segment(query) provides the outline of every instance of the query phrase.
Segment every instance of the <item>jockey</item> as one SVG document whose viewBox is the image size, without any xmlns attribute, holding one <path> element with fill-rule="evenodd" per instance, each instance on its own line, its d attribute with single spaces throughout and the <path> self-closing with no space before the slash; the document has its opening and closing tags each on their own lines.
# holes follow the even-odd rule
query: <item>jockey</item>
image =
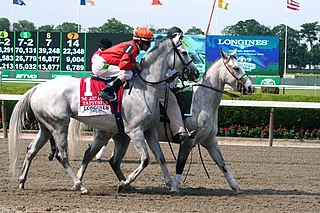
<svg viewBox="0 0 320 213">
<path fill-rule="evenodd" d="M 96 55 L 99 55 L 101 51 L 102 52 L 104 50 L 109 48 L 112 47 L 112 42 L 107 38 L 103 38 L 99 43 L 99 47 L 97 51 L 96 50 L 92 56 L 91 61 L 91 65 L 93 62 L 93 60 L 95 60 Z"/>
<path fill-rule="evenodd" d="M 172 132 L 173 136 L 173 141 L 180 144 L 190 137 L 190 138 L 195 136 L 196 132 L 197 131 L 192 131 L 188 132 L 186 131 L 182 116 L 181 110 L 179 106 L 175 95 L 174 94 L 174 90 L 175 92 L 177 88 L 178 76 L 172 80 L 172 82 L 166 84 L 169 88 L 168 97 L 168 101 L 167 105 L 166 112 L 170 121 L 170 128 Z M 183 35 L 183 33 L 181 29 L 177 27 L 173 27 L 168 30 L 167 34 L 167 38 L 172 39 L 176 37 L 178 35 Z M 177 71 L 173 69 L 169 69 L 167 72 L 167 77 L 170 77 L 176 73 Z"/>
<path fill-rule="evenodd" d="M 130 41 L 123 42 L 100 52 L 97 56 L 94 57 L 92 61 L 92 73 L 100 77 L 106 78 L 113 77 L 117 77 L 115 80 L 106 85 L 104 89 L 99 92 L 99 96 L 106 100 L 111 101 L 116 100 L 116 96 L 115 92 L 128 80 L 133 76 L 132 70 L 137 71 L 142 71 L 142 67 L 141 64 L 136 62 L 136 57 L 141 50 L 147 51 L 149 49 L 151 41 L 154 41 L 153 33 L 149 29 L 145 28 L 138 28 L 133 35 L 133 39 Z"/>
</svg>

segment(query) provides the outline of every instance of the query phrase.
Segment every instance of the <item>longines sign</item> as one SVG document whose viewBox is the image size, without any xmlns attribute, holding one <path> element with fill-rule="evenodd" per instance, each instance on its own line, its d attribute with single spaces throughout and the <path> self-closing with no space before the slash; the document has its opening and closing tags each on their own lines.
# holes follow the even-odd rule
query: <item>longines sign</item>
<svg viewBox="0 0 320 213">
<path fill-rule="evenodd" d="M 209 65 L 218 58 L 220 57 L 220 49 L 222 49 L 226 52 L 232 52 L 237 48 L 237 57 L 243 69 L 245 70 L 247 74 L 254 75 L 272 75 L 274 76 L 279 75 L 279 37 L 273 36 L 206 36 L 206 59 Z"/>
</svg>

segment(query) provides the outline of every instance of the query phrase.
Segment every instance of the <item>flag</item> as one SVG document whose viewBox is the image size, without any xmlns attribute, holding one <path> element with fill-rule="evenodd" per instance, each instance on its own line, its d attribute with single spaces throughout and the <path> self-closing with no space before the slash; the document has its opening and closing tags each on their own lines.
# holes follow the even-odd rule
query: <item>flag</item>
<svg viewBox="0 0 320 213">
<path fill-rule="evenodd" d="M 152 5 L 162 5 L 164 4 L 159 1 L 161 0 L 152 0 L 151 6 Z"/>
<path fill-rule="evenodd" d="M 287 0 L 287 8 L 293 10 L 299 11 L 300 7 L 300 6 L 299 2 L 292 0 Z"/>
<path fill-rule="evenodd" d="M 26 5 L 24 2 L 25 1 L 19 0 L 13 0 L 13 4 L 16 4 L 21 6 Z"/>
<path fill-rule="evenodd" d="M 94 0 L 80 0 L 80 5 L 86 5 L 95 6 L 95 4 Z"/>
<path fill-rule="evenodd" d="M 219 0 L 218 5 L 219 8 L 227 10 L 229 8 L 227 8 L 229 4 L 229 3 L 224 0 Z"/>
</svg>

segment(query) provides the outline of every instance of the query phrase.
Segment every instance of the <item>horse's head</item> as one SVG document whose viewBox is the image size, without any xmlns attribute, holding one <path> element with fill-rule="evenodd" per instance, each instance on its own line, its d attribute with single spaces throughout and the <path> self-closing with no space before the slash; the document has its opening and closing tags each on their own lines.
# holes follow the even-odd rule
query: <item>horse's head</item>
<svg viewBox="0 0 320 213">
<path fill-rule="evenodd" d="M 225 53 L 224 51 L 220 49 L 220 51 L 223 63 L 226 70 L 224 78 L 226 83 L 235 89 L 243 94 L 252 94 L 254 90 L 253 84 L 252 83 L 248 76 L 243 70 L 240 65 L 235 55 L 236 55 L 236 50 L 232 51 L 234 52 L 230 54 Z"/>
<path fill-rule="evenodd" d="M 187 80 L 193 81 L 199 77 L 199 72 L 195 64 L 192 59 L 189 55 L 186 50 L 183 46 L 182 43 L 182 39 L 183 35 L 181 34 L 179 35 L 178 35 L 172 39 L 170 39 L 173 47 L 173 53 L 170 61 L 170 65 L 169 65 L 171 69 L 174 69 L 180 73 L 180 75 L 183 79 L 184 80 L 189 79 Z"/>
</svg>

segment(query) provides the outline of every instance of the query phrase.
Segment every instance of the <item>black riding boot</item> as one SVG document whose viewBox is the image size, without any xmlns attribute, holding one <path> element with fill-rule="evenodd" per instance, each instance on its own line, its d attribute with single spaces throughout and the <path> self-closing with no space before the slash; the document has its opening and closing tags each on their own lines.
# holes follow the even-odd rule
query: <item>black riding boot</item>
<svg viewBox="0 0 320 213">
<path fill-rule="evenodd" d="M 113 101 L 117 99 L 117 97 L 115 93 L 124 83 L 118 78 L 113 81 L 107 84 L 104 89 L 103 89 L 99 92 L 99 96 L 103 99 L 109 101 Z"/>
</svg>

